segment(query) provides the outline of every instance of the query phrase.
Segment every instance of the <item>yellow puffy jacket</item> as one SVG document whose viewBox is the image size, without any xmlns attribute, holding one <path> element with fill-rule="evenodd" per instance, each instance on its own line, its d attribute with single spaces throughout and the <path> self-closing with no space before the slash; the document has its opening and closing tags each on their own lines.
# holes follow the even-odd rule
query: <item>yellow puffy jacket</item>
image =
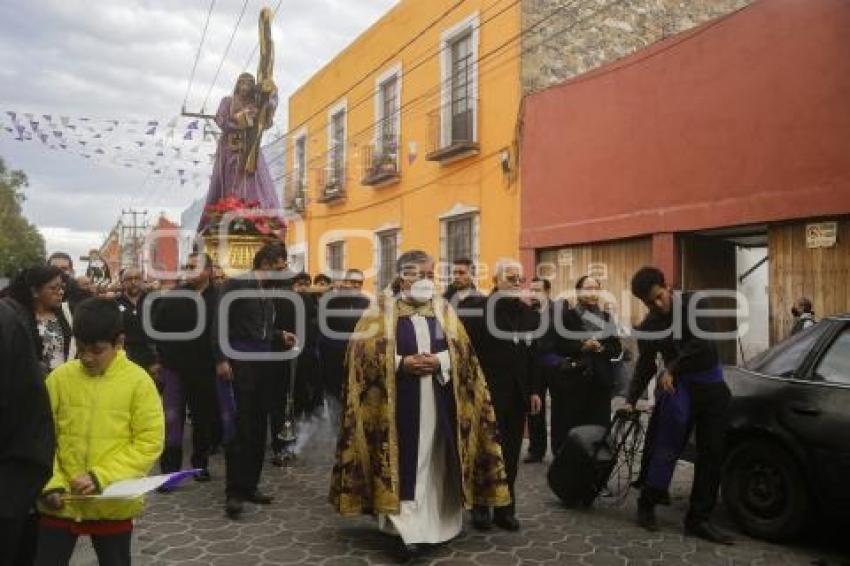
<svg viewBox="0 0 850 566">
<path fill-rule="evenodd" d="M 55 369 L 48 377 L 46 382 L 55 424 L 57 444 L 53 475 L 42 492 L 62 490 L 70 493 L 70 481 L 84 473 L 91 473 L 102 490 L 116 481 L 145 477 L 161 454 L 164 441 L 164 419 L 161 401 L 153 381 L 143 369 L 129 360 L 123 350 L 119 352 L 102 376 L 88 376 L 79 360 L 68 362 Z M 142 498 L 130 500 L 70 500 L 59 511 L 40 507 L 44 514 L 74 520 L 117 520 L 133 518 L 143 510 L 144 502 Z"/>
</svg>

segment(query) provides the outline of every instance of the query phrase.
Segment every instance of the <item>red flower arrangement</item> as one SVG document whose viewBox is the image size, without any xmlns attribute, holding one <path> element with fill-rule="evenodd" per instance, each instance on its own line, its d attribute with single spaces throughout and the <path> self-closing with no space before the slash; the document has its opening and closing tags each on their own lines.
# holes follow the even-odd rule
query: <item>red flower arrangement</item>
<svg viewBox="0 0 850 566">
<path fill-rule="evenodd" d="M 283 239 L 285 232 L 286 226 L 283 220 L 277 216 L 267 214 L 260 210 L 260 201 L 247 201 L 231 196 L 227 196 L 213 204 L 205 207 L 204 216 L 207 222 L 206 234 L 216 234 L 221 228 L 221 223 L 228 213 L 232 218 L 227 229 L 228 234 L 272 236 Z"/>
</svg>

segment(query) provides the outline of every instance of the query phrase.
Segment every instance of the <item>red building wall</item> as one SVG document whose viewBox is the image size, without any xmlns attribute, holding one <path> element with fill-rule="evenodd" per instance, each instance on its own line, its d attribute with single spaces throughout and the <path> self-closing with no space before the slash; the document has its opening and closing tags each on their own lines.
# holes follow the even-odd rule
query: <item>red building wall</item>
<svg viewBox="0 0 850 566">
<path fill-rule="evenodd" d="M 531 96 L 526 101 L 522 141 L 522 199 L 520 247 L 527 262 L 534 249 L 651 234 L 670 233 L 850 212 L 850 3 L 846 0 L 762 0 L 739 12 L 661 42 L 609 66 Z M 669 243 L 661 236 L 659 248 Z"/>
<path fill-rule="evenodd" d="M 158 278 L 161 278 L 160 272 L 167 272 L 174 275 L 178 272 L 179 256 L 179 226 L 165 217 L 160 215 L 156 225 L 152 229 L 149 239 L 150 245 L 150 264 Z"/>
</svg>

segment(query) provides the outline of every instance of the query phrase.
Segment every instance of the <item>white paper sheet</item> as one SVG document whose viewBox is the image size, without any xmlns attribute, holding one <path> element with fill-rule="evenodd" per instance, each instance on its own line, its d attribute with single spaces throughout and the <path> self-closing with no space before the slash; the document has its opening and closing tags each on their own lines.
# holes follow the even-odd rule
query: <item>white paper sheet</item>
<svg viewBox="0 0 850 566">
<path fill-rule="evenodd" d="M 119 481 L 110 485 L 99 494 L 85 496 L 79 495 L 68 495 L 63 498 L 68 499 L 133 499 L 144 495 L 170 482 L 178 482 L 201 470 L 185 470 L 178 472 L 153 476 L 137 479 Z"/>
</svg>

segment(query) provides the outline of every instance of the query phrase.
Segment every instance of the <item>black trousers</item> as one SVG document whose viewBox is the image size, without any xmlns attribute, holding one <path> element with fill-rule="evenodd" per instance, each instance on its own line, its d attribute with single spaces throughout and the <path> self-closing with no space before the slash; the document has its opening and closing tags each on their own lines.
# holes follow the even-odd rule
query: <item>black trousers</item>
<svg viewBox="0 0 850 566">
<path fill-rule="evenodd" d="M 290 362 L 271 362 L 270 364 L 273 375 L 269 377 L 268 414 L 268 425 L 272 449 L 276 452 L 283 450 L 287 444 L 278 438 L 282 430 L 285 417 L 285 408 L 289 394 Z"/>
<path fill-rule="evenodd" d="M 248 498 L 257 490 L 264 461 L 270 407 L 274 392 L 275 378 L 280 378 L 274 371 L 275 362 L 254 362 L 233 360 L 231 364 L 233 371 L 233 389 L 236 409 L 234 433 L 232 438 L 225 448 L 226 476 L 226 495 L 241 498 Z"/>
<path fill-rule="evenodd" d="M 709 519 L 716 505 L 721 480 L 728 412 L 731 395 L 727 385 L 723 382 L 706 384 L 689 384 L 691 408 L 691 416 L 686 437 L 688 438 L 692 430 L 695 434 L 696 448 L 696 458 L 688 512 L 685 520 L 686 524 L 695 524 Z M 653 448 L 653 442 L 658 429 L 658 412 L 652 412 L 647 432 L 639 484 L 643 485 L 643 480 L 647 472 Z M 666 495 L 648 486 L 642 486 L 639 505 L 651 506 L 656 504 Z"/>
<path fill-rule="evenodd" d="M 529 439 L 528 455 L 533 457 L 542 459 L 545 455 L 547 450 L 547 443 L 548 435 L 546 418 L 547 408 L 548 373 L 544 373 L 544 379 L 543 388 L 540 394 L 542 403 L 540 412 L 536 415 L 529 414 L 527 420 Z"/>
<path fill-rule="evenodd" d="M 165 384 L 164 400 L 167 426 L 166 443 L 160 462 L 161 472 L 166 473 L 178 471 L 182 468 L 183 454 L 182 433 L 186 418 L 186 410 L 187 404 L 192 416 L 192 444 L 191 467 L 207 469 L 211 447 L 216 439 L 220 411 L 216 392 L 215 371 L 213 367 L 198 367 L 194 368 L 171 369 L 177 377 L 179 387 L 177 393 L 168 391 L 170 383 Z"/>
<path fill-rule="evenodd" d="M 515 511 L 516 499 L 515 486 L 526 419 L 526 411 L 525 398 L 518 392 L 513 403 L 505 407 L 497 407 L 495 412 L 501 440 L 502 451 L 511 498 L 511 505 L 496 512 L 506 512 L 511 514 Z"/>
<path fill-rule="evenodd" d="M 38 550 L 35 566 L 67 566 L 76 546 L 78 536 L 69 530 L 46 527 L 41 527 L 39 531 Z M 92 543 L 100 566 L 130 566 L 131 562 L 130 554 L 132 533 L 128 532 L 114 535 L 91 536 Z"/>
<path fill-rule="evenodd" d="M 38 532 L 38 519 L 36 514 L 24 514 L 18 517 L 6 517 L 0 518 L 0 566 L 30 566 L 34 562 Z"/>
<path fill-rule="evenodd" d="M 551 442 L 553 454 L 558 454 L 570 431 L 577 426 L 590 425 L 608 426 L 611 419 L 611 392 L 605 388 L 596 385 L 580 376 L 559 372 L 550 379 L 549 388 L 551 399 L 550 417 L 551 421 Z"/>
</svg>

